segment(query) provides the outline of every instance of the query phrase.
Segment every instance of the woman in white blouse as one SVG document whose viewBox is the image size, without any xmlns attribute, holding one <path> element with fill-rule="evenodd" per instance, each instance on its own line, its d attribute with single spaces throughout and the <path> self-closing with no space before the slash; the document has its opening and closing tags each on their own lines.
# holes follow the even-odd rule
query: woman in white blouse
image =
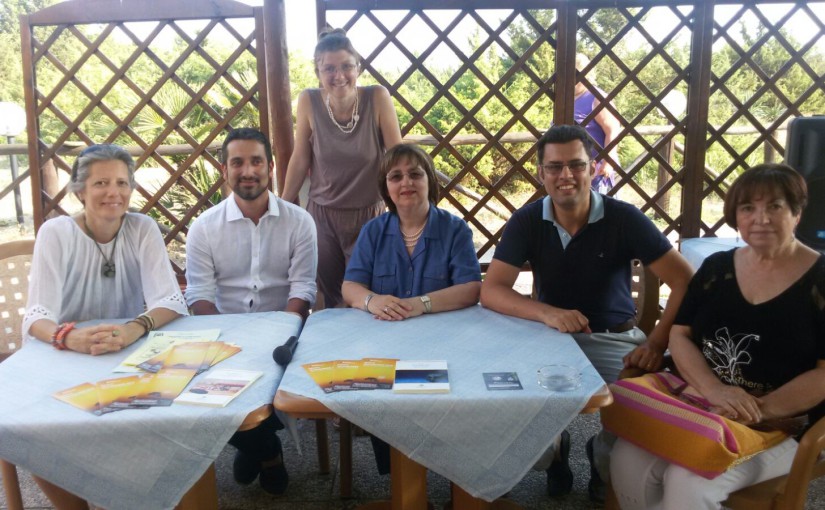
<svg viewBox="0 0 825 510">
<path fill-rule="evenodd" d="M 159 228 L 153 220 L 145 215 L 127 212 L 135 182 L 134 178 L 135 162 L 123 148 L 115 145 L 92 145 L 81 152 L 74 164 L 69 188 L 85 206 L 83 212 L 71 217 L 63 216 L 47 221 L 38 232 L 31 271 L 27 308 L 23 324 L 23 335 L 51 343 L 57 348 L 98 355 L 123 349 L 153 329 L 187 313 L 187 308 L 173 273 Z M 75 323 L 96 319 L 117 319 L 133 318 L 127 322 L 115 321 L 93 326 L 75 327 Z"/>
</svg>

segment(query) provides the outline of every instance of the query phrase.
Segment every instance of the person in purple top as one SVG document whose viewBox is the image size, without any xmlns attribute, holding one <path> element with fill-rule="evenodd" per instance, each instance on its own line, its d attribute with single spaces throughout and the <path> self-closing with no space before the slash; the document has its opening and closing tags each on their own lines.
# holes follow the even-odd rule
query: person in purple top
<svg viewBox="0 0 825 510">
<path fill-rule="evenodd" d="M 598 146 L 603 148 L 612 143 L 618 135 L 621 128 L 619 120 L 606 108 L 600 110 L 590 121 L 585 124 L 585 119 L 600 105 L 600 100 L 581 81 L 577 81 L 574 90 L 574 119 L 577 124 L 583 125 L 588 133 Z M 610 161 L 619 162 L 618 146 L 614 145 L 608 152 L 609 160 L 598 157 L 599 148 L 594 147 L 591 156 L 596 162 L 596 171 L 591 182 L 591 188 L 599 193 L 606 194 L 613 188 L 616 182 L 616 173 Z M 589 62 L 588 58 L 584 55 L 579 53 L 576 57 L 576 67 L 578 71 L 585 69 Z M 595 74 L 591 71 L 589 75 L 589 81 L 593 83 Z M 598 88 L 594 89 L 602 96 L 606 96 L 605 92 Z"/>
</svg>

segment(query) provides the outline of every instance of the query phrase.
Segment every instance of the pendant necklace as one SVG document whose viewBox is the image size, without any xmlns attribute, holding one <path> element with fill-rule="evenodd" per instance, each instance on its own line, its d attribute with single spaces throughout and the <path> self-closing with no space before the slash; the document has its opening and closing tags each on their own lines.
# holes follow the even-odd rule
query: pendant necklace
<svg viewBox="0 0 825 510">
<path fill-rule="evenodd" d="M 111 254 L 111 258 L 107 258 L 91 230 L 86 222 L 86 218 L 84 213 L 83 223 L 87 233 L 93 240 L 104 261 L 101 267 L 101 275 L 107 278 L 115 277 L 116 272 L 114 258 L 117 242 L 119 236 L 120 226 L 116 234 Z M 121 226 L 122 228 L 122 221 Z"/>
<path fill-rule="evenodd" d="M 330 103 L 330 95 L 327 93 L 325 103 L 328 114 L 331 120 L 340 131 L 346 134 L 352 133 L 356 127 L 360 118 L 358 113 L 359 99 L 359 95 L 356 88 L 356 94 L 350 121 L 345 125 L 341 125 L 335 118 Z"/>
</svg>

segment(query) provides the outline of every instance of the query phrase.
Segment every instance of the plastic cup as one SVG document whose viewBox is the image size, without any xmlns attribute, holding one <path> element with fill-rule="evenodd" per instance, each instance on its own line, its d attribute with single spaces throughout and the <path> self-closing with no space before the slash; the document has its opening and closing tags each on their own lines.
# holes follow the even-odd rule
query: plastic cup
<svg viewBox="0 0 825 510">
<path fill-rule="evenodd" d="M 573 391 L 579 388 L 581 384 L 581 373 L 576 369 L 570 366 L 561 364 L 545 365 L 537 371 L 539 387 L 540 386 L 550 391 L 559 392 L 564 392 Z"/>
</svg>

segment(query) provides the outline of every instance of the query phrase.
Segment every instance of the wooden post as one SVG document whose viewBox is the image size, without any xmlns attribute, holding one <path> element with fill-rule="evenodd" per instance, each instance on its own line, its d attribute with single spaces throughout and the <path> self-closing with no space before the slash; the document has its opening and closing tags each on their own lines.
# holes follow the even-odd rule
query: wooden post
<svg viewBox="0 0 825 510">
<path fill-rule="evenodd" d="M 774 163 L 776 160 L 776 152 L 772 142 L 774 138 L 773 135 L 769 135 L 766 139 L 764 143 L 764 163 Z"/>
<path fill-rule="evenodd" d="M 685 173 L 682 196 L 682 216 L 680 231 L 680 238 L 698 237 L 700 234 L 704 172 L 710 89 L 712 45 L 714 14 L 714 0 L 702 0 L 697 2 L 694 11 L 694 19 L 691 43 L 691 60 L 688 87 L 687 123 L 685 141 Z"/>
<path fill-rule="evenodd" d="M 36 85 L 34 81 L 31 25 L 29 15 L 20 15 L 19 20 L 21 35 L 21 41 L 23 76 L 23 85 L 26 115 L 26 129 L 28 144 L 28 151 L 31 185 L 33 221 L 35 232 L 45 220 L 43 213 L 43 204 L 41 192 L 42 183 L 41 178 L 41 172 L 36 170 L 41 168 L 38 118 L 36 114 L 36 104 L 35 95 Z"/>
<path fill-rule="evenodd" d="M 574 123 L 574 94 L 576 78 L 575 60 L 576 52 L 576 35 L 578 16 L 575 6 L 565 2 L 558 7 L 557 28 L 557 42 L 555 66 L 556 80 L 554 90 L 554 108 L 553 123 L 557 125 Z"/>
<path fill-rule="evenodd" d="M 269 93 L 269 118 L 276 168 L 276 178 L 279 192 L 283 190 L 288 165 L 294 146 L 294 140 L 288 58 L 288 51 L 286 39 L 285 8 L 283 0 L 265 0 L 263 10 L 265 40 L 264 41 L 264 52 L 266 60 L 266 87 Z"/>
<path fill-rule="evenodd" d="M 668 166 L 673 167 L 672 158 L 674 143 L 674 139 L 671 137 L 667 142 L 663 144 L 659 151 L 662 158 L 666 161 Z M 658 166 L 657 185 L 656 189 L 660 190 L 667 184 L 669 175 L 665 166 L 660 163 Z M 668 191 L 658 199 L 657 203 L 662 210 L 669 213 L 669 207 L 670 191 Z"/>
</svg>

